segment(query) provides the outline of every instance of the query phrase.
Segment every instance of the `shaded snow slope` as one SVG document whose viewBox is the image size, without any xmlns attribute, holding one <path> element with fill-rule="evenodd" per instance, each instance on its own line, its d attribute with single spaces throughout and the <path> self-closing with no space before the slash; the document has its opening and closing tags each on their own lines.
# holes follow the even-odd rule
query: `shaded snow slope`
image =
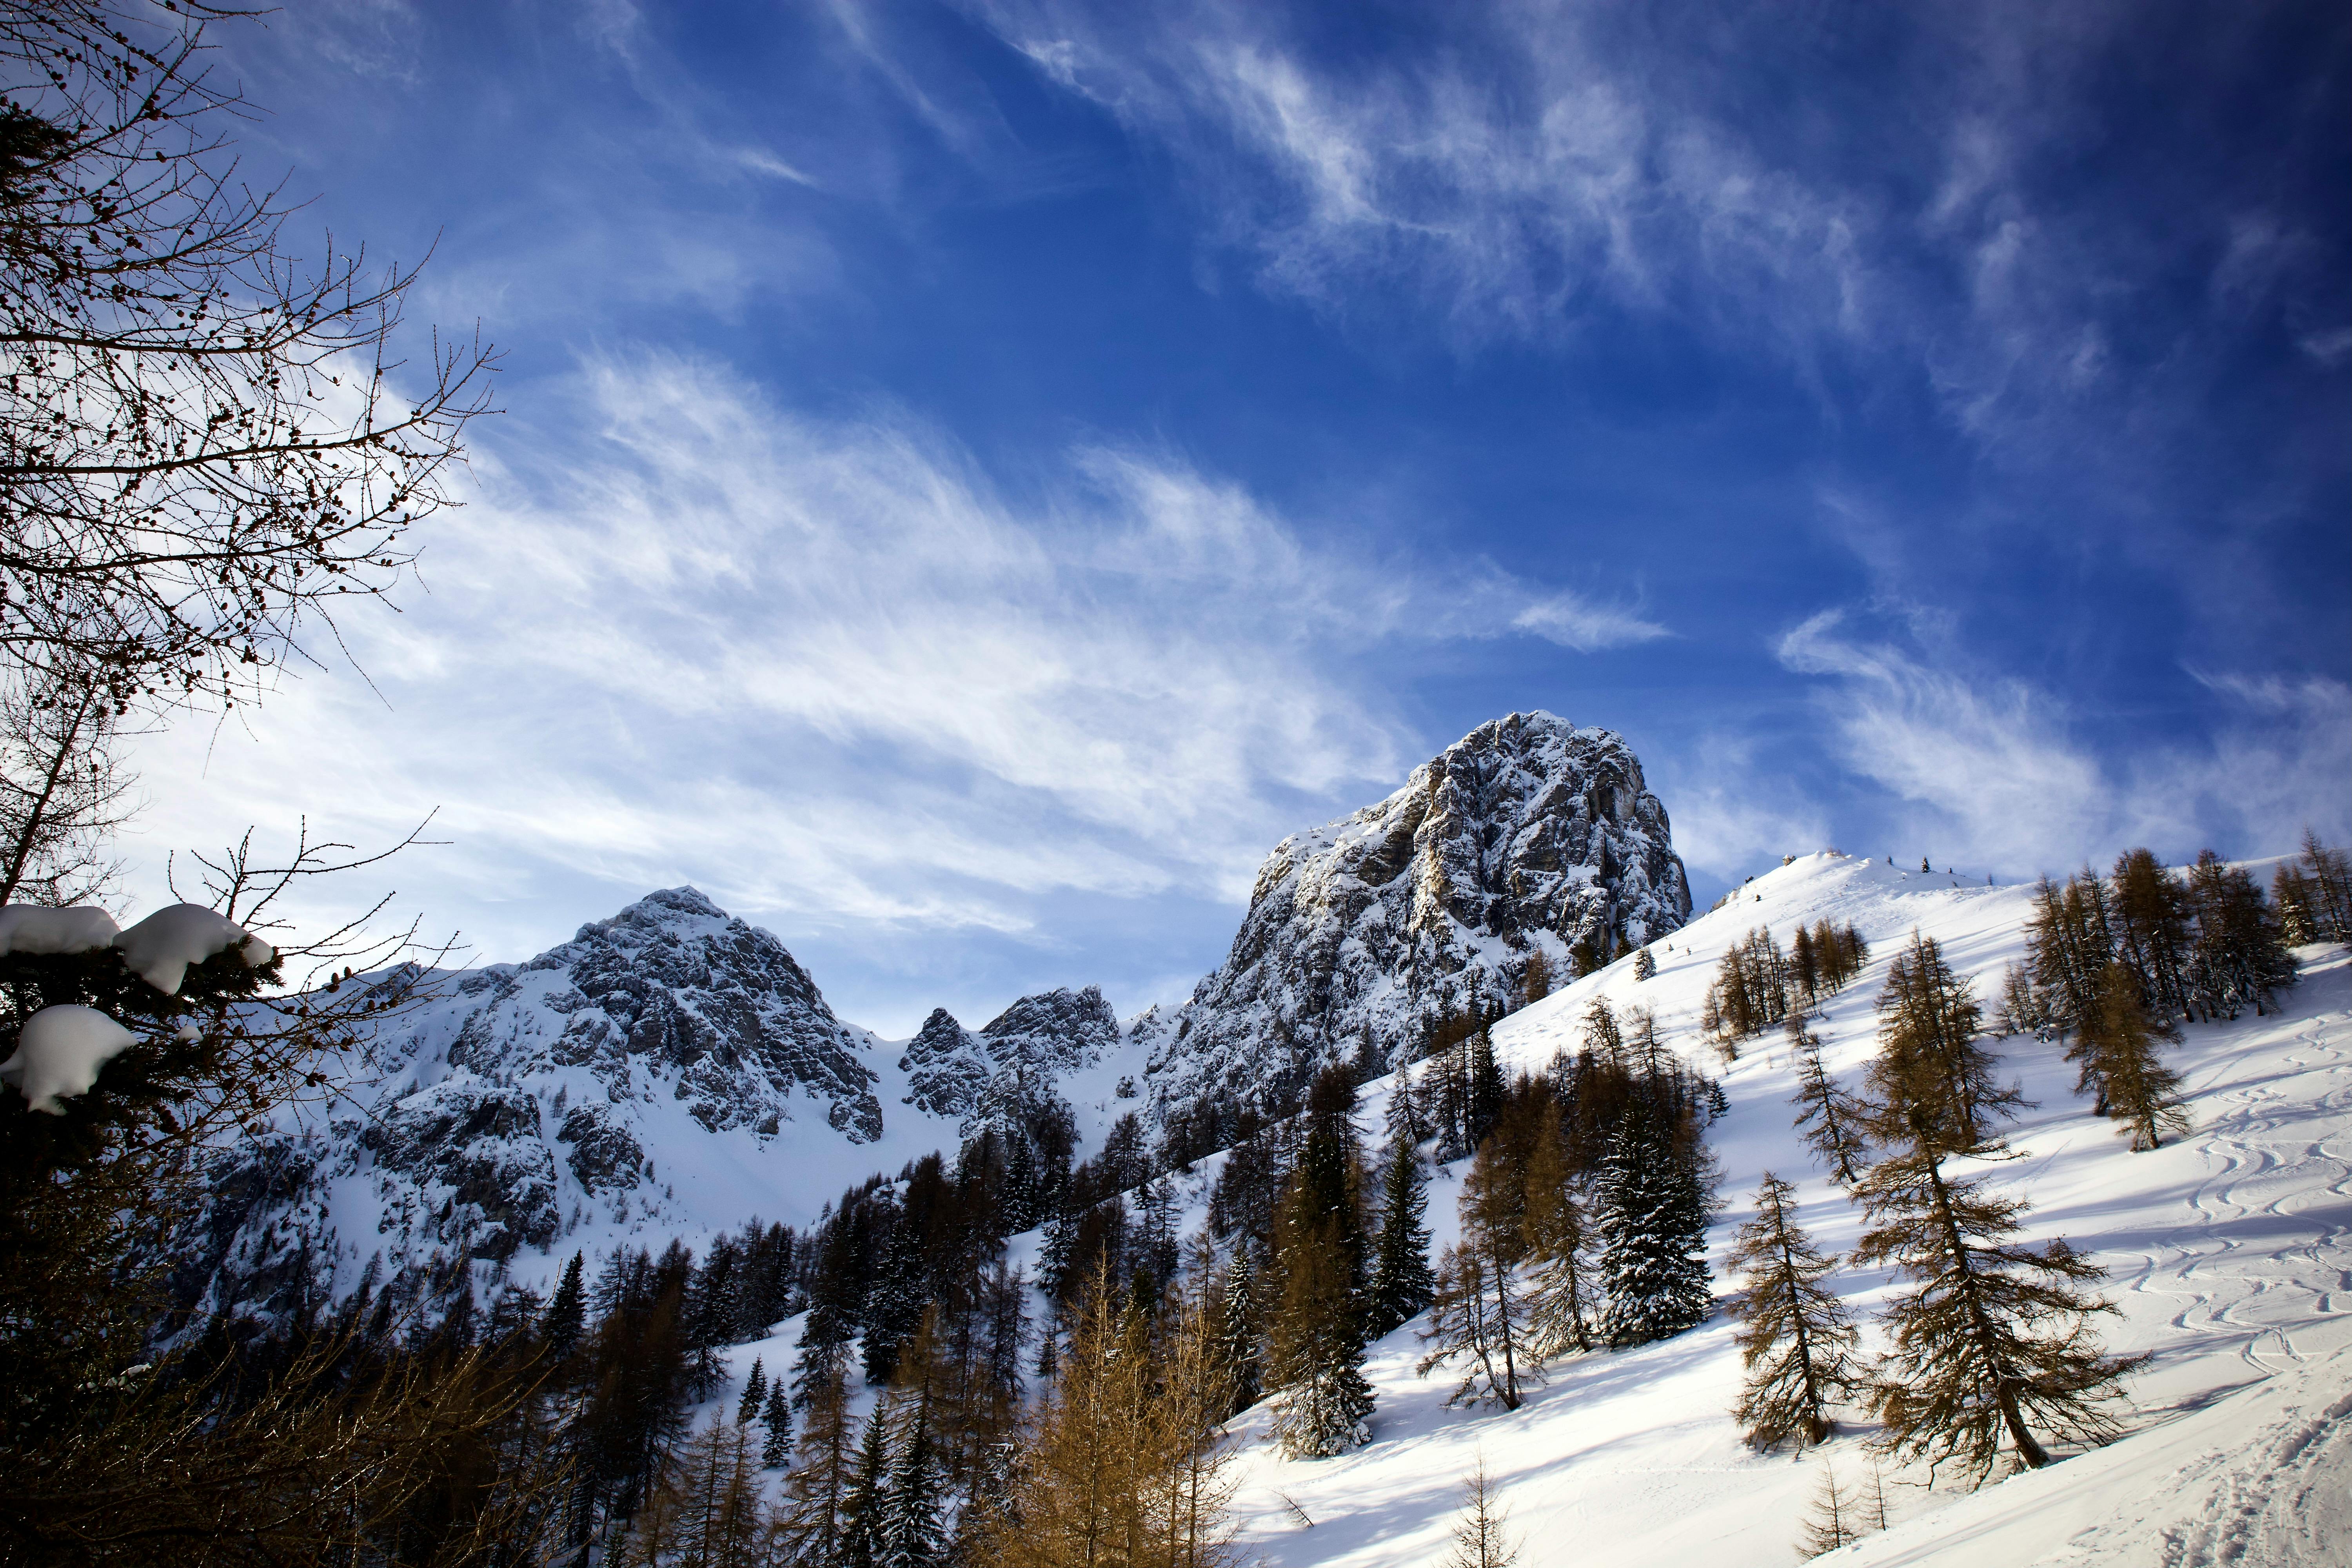
<svg viewBox="0 0 2352 1568">
<path fill-rule="evenodd" d="M 1646 789 L 1639 762 L 1618 735 L 1534 711 L 1486 723 L 1421 767 L 1387 800 L 1281 842 L 1260 868 L 1247 911 L 1226 960 L 1170 1019 L 1153 1020 L 1149 1095 L 1164 1118 L 1210 1096 L 1245 1101 L 1300 1089 L 1323 1062 L 1370 1053 L 1385 1063 L 1439 1016 L 1507 1005 L 1521 994 L 1529 955 L 1541 952 L 1555 975 L 1570 974 L 1570 949 L 1581 941 L 1642 943 L 1675 931 L 1691 911 L 1687 886 L 1663 805 Z"/>
<path fill-rule="evenodd" d="M 1895 1528 L 1832 1561 L 1945 1564 L 2352 1562 L 2339 1536 L 2335 1557 L 2294 1556 L 2281 1542 L 2345 1502 L 2347 1346 L 2352 1340 L 2352 971 L 2340 951 L 2313 948 L 2284 1016 L 2189 1027 L 2173 1059 L 2186 1079 L 2196 1131 L 2179 1144 L 2140 1154 L 2068 1092 L 2074 1076 L 2054 1046 L 2016 1037 L 1995 1046 L 2034 1101 L 2011 1137 L 2020 1160 L 1976 1165 L 2001 1190 L 2030 1199 L 2029 1241 L 2061 1236 L 2103 1267 L 2120 1313 L 2101 1327 L 2109 1348 L 2153 1357 L 2130 1385 L 2129 1441 L 1972 1494 L 1910 1474 L 1887 1476 Z M 1640 1565 L 1788 1563 L 1824 1458 L 1850 1483 L 1869 1478 L 1861 1421 L 1804 1461 L 1748 1452 L 1729 1415 L 1741 1377 L 1728 1321 L 1720 1314 L 1693 1332 L 1634 1351 L 1568 1359 L 1517 1413 L 1443 1408 L 1453 1380 L 1412 1373 L 1422 1347 L 1412 1324 L 1375 1346 L 1368 1371 L 1380 1397 L 1371 1446 L 1339 1459 L 1290 1463 L 1260 1440 L 1244 1449 L 1239 1504 L 1246 1552 L 1271 1564 L 1390 1564 L 1438 1561 L 1465 1475 L 1483 1456 L 1533 1567 L 1584 1562 Z M 1727 1069 L 1701 1044 L 1696 1020 L 1715 961 L 1752 927 L 1769 925 L 1785 942 L 1798 921 L 1853 921 L 1874 948 L 1867 971 L 1826 1007 L 1825 1060 L 1852 1085 L 1874 1050 L 1873 1003 L 1889 957 L 1915 929 L 1936 938 L 1981 996 L 1996 993 L 2002 963 L 2021 954 L 2030 888 L 1992 889 L 1823 853 L 1762 877 L 1672 937 L 1655 978 L 1637 984 L 1624 961 L 1496 1025 L 1496 1050 L 1508 1067 L 1534 1068 L 1578 1043 L 1577 1018 L 1592 995 L 1652 1006 L 1686 1059 L 1720 1079 L 1731 1110 L 1709 1133 L 1724 1168 L 1724 1211 L 1708 1239 L 1718 1260 L 1766 1168 L 1799 1183 L 1803 1223 L 1826 1249 L 1851 1249 L 1859 1215 L 1816 1168 L 1790 1126 L 1793 1076 L 1778 1036 L 1748 1043 Z M 1857 1318 L 1867 1321 L 1891 1286 L 1884 1271 L 1848 1271 L 1833 1279 Z M 1453 1234 L 1460 1166 L 1433 1183 L 1431 1217 L 1441 1245 Z M 1363 1124 L 1378 1128 L 1391 1079 L 1367 1092 Z M 1262 1436 L 1263 1410 L 1240 1417 L 1236 1429 Z"/>
</svg>

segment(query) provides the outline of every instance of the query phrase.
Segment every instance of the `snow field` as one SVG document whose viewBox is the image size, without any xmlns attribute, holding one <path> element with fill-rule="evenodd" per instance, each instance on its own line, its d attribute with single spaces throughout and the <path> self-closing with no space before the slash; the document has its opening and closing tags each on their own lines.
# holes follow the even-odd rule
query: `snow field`
<svg viewBox="0 0 2352 1568">
<path fill-rule="evenodd" d="M 1964 1163 L 2032 1205 L 2024 1239 L 2063 1237 L 2105 1268 L 2117 1313 L 2098 1320 L 2108 1349 L 2153 1358 L 2129 1385 L 2131 1438 L 1971 1495 L 1953 1479 L 1886 1471 L 1891 1529 L 1828 1561 L 1918 1563 L 2352 1562 L 2352 1556 L 2264 1556 L 2229 1543 L 2286 1542 L 2279 1518 L 2345 1520 L 2352 1315 L 2352 968 L 2339 951 L 2310 948 L 2284 1015 L 2189 1028 L 2172 1058 L 2183 1073 L 2196 1131 L 2182 1142 L 2140 1154 L 2074 1094 L 2059 1046 L 2015 1037 L 1996 1047 L 2037 1106 L 2011 1130 L 2015 1161 Z M 1869 1481 L 1868 1424 L 1848 1411 L 1841 1436 L 1801 1459 L 1747 1450 L 1729 1415 L 1742 1375 L 1728 1321 L 1721 1313 L 1698 1330 L 1655 1345 L 1565 1360 L 1517 1413 L 1443 1407 L 1454 1379 L 1416 1376 L 1419 1322 L 1375 1344 L 1366 1371 L 1380 1396 L 1371 1445 L 1334 1460 L 1286 1462 L 1267 1442 L 1263 1407 L 1236 1418 L 1244 1556 L 1273 1565 L 1421 1563 L 1442 1558 L 1464 1478 L 1482 1458 L 1525 1547 L 1522 1564 L 1788 1564 L 1824 1460 L 1848 1483 Z M 1767 1168 L 1799 1184 L 1803 1224 L 1825 1249 L 1851 1249 L 1861 1216 L 1820 1172 L 1792 1127 L 1793 1072 L 1778 1034 L 1743 1043 L 1741 1059 L 1725 1069 L 1696 1029 L 1701 999 L 1721 953 L 1753 927 L 1769 925 L 1785 946 L 1797 921 L 1855 922 L 1872 945 L 1871 964 L 1823 1010 L 1824 1060 L 1851 1087 L 1875 1051 L 1874 1002 L 1888 958 L 1916 931 L 1937 939 L 1991 1011 L 2004 963 L 2021 956 L 2031 888 L 1991 888 L 1822 853 L 1768 874 L 1674 936 L 1647 983 L 1624 960 L 1497 1024 L 1493 1037 L 1506 1070 L 1538 1068 L 1579 1042 L 1579 1018 L 1591 996 L 1651 1006 L 1685 1059 L 1721 1078 L 1730 1111 L 1710 1130 L 1726 1205 L 1708 1238 L 1718 1261 Z M 1865 1326 L 1894 1283 L 1887 1272 L 1850 1270 L 1833 1280 Z M 1454 1232 L 1460 1167 L 1432 1181 L 1431 1220 L 1441 1247 Z M 1369 1089 L 1362 1120 L 1376 1143 L 1389 1084 Z M 2263 1479 L 2273 1458 L 2289 1447 L 2293 1474 Z"/>
</svg>

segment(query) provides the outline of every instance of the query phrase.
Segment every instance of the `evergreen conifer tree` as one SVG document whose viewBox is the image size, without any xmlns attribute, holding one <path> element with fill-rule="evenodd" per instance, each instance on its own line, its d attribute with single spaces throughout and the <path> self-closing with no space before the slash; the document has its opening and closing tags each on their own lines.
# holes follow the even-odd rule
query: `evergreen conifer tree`
<svg viewBox="0 0 2352 1568">
<path fill-rule="evenodd" d="M 1255 1403 L 1263 1393 L 1255 1273 L 1246 1237 L 1238 1241 L 1226 1269 L 1216 1324 L 1216 1347 L 1232 1401 L 1227 1416 Z"/>
<path fill-rule="evenodd" d="M 1796 1221 L 1793 1186 L 1766 1171 L 1759 1186 L 1757 1216 L 1740 1228 L 1727 1263 L 1743 1276 L 1742 1289 L 1732 1307 L 1746 1378 L 1736 1415 L 1750 1446 L 1768 1450 L 1793 1437 L 1799 1447 L 1825 1441 L 1833 1427 L 1827 1410 L 1866 1384 L 1867 1379 L 1853 1358 L 1858 1337 L 1837 1297 L 1820 1284 L 1837 1262 L 1818 1253 Z"/>
<path fill-rule="evenodd" d="M 759 1415 L 763 1406 L 768 1386 L 761 1358 L 755 1356 L 753 1364 L 746 1378 L 738 1405 L 737 1422 L 747 1426 Z"/>
<path fill-rule="evenodd" d="M 1637 952 L 1633 968 L 1633 978 L 1637 983 L 1646 981 L 1654 977 L 1656 972 L 1656 961 L 1651 950 L 1645 946 Z"/>
<path fill-rule="evenodd" d="M 948 1479 L 919 1401 L 911 1411 L 884 1490 L 882 1568 L 938 1568 L 947 1561 L 948 1541 L 944 1520 Z"/>
<path fill-rule="evenodd" d="M 834 1225 L 823 1247 L 820 1265 L 810 1283 L 811 1306 L 799 1342 L 791 1385 L 793 1408 L 805 1410 L 819 1393 L 839 1381 L 846 1365 L 847 1349 L 855 1331 L 854 1300 L 855 1278 L 847 1253 L 848 1225 Z"/>
<path fill-rule="evenodd" d="M 2159 1043 L 2178 1043 L 2179 1031 L 2168 1022 L 2153 1022 L 2141 1005 L 2137 977 L 2120 963 L 2109 964 L 2092 1014 L 2081 1030 L 2105 1094 L 2105 1114 L 2127 1123 L 2135 1152 L 2158 1148 L 2165 1134 L 2185 1135 L 2190 1126 L 2179 1100 L 2180 1079 L 2158 1056 Z"/>
<path fill-rule="evenodd" d="M 780 1470 L 788 1463 L 792 1449 L 791 1411 L 784 1384 L 781 1378 L 768 1385 L 761 1417 L 766 1434 L 761 1460 L 765 1468 Z"/>
<path fill-rule="evenodd" d="M 583 1256 L 577 1251 L 567 1265 L 548 1308 L 542 1331 L 551 1357 L 558 1364 L 569 1359 L 580 1341 L 585 1329 L 585 1300 L 583 1280 Z"/>
<path fill-rule="evenodd" d="M 1954 1180 L 1944 1173 L 1946 1128 L 1915 1107 L 1910 1146 L 1874 1167 L 1856 1190 L 1869 1226 L 1853 1256 L 1859 1265 L 1891 1263 L 1913 1283 L 1882 1315 L 1892 1345 L 1869 1402 L 1885 1427 L 1885 1447 L 1901 1458 L 1927 1460 L 1931 1469 L 1956 1461 L 1977 1484 L 1991 1473 L 2006 1447 L 2021 1467 L 2037 1468 L 2050 1461 L 2045 1440 L 2102 1442 L 2118 1430 L 2104 1408 L 2137 1362 L 2102 1355 L 2087 1319 L 2116 1309 L 2087 1292 L 2102 1272 L 2057 1240 L 2038 1253 L 2011 1243 L 2027 1205 L 1983 1193 L 1980 1181 Z M 2005 1148 L 1978 1145 L 1977 1157 L 2006 1158 Z"/>
<path fill-rule="evenodd" d="M 1412 1318 L 1429 1304 L 1433 1286 L 1429 1253 L 1431 1236 L 1425 1221 L 1427 1180 L 1419 1149 L 1412 1142 L 1392 1137 L 1383 1168 L 1381 1223 L 1374 1246 L 1368 1332 L 1376 1338 Z"/>
<path fill-rule="evenodd" d="M 1492 1128 L 1502 1109 L 1506 1091 L 1504 1080 L 1494 1054 L 1490 1033 L 1482 1024 L 1468 1039 L 1469 1080 L 1467 1087 L 1465 1119 L 1465 1149 L 1474 1150 Z"/>
<path fill-rule="evenodd" d="M 1808 1026 L 1802 1014 L 1792 1014 L 1785 1025 L 1794 1058 L 1799 1088 L 1791 1101 L 1798 1109 L 1795 1125 L 1808 1145 L 1822 1158 L 1837 1180 L 1849 1187 L 1859 1178 L 1867 1150 L 1862 1131 L 1867 1110 L 1861 1100 L 1840 1088 L 1822 1062 L 1820 1037 Z"/>
<path fill-rule="evenodd" d="M 1679 1148 L 1666 1107 L 1654 1084 L 1630 1097 L 1603 1158 L 1598 1223 L 1601 1242 L 1602 1334 L 1612 1345 L 1632 1345 L 1671 1335 L 1704 1321 L 1713 1308 L 1704 1249 L 1706 1201 L 1695 1148 Z"/>
<path fill-rule="evenodd" d="M 887 1500 L 890 1468 L 889 1401 L 879 1402 L 866 1424 L 841 1503 L 841 1532 L 837 1561 L 840 1568 L 887 1568 L 889 1549 Z"/>
</svg>

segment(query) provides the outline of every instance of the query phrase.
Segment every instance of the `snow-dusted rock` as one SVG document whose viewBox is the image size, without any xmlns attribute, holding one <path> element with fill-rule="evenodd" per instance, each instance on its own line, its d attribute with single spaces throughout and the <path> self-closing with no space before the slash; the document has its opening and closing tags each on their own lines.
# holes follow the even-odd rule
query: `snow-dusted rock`
<svg viewBox="0 0 2352 1568">
<path fill-rule="evenodd" d="M 0 1068 L 0 1079 L 22 1092 L 33 1110 L 53 1115 L 65 1114 L 59 1100 L 79 1096 L 91 1090 L 104 1064 L 137 1042 L 137 1037 L 104 1013 L 84 1005 L 62 1005 L 42 1008 L 25 1024 L 16 1050 Z"/>
<path fill-rule="evenodd" d="M 1151 1054 L 1151 1100 L 1163 1115 L 1210 1095 L 1244 1100 L 1302 1085 L 1322 1061 L 1356 1056 L 1366 1039 L 1382 1061 L 1444 1015 L 1515 1002 L 1531 953 L 1541 952 L 1559 982 L 1571 975 L 1570 951 L 1581 940 L 1643 944 L 1676 929 L 1690 916 L 1690 895 L 1664 806 L 1646 789 L 1638 760 L 1619 736 L 1535 711 L 1486 723 L 1421 767 L 1387 800 L 1279 844 L 1260 869 L 1246 916 L 1224 964 L 1202 982 Z"/>
<path fill-rule="evenodd" d="M 184 903 L 163 908 L 115 935 L 113 944 L 121 951 L 125 966 L 166 995 L 177 995 L 187 968 L 235 948 L 247 967 L 259 967 L 276 957 L 271 945 L 248 934 L 242 926 L 214 910 L 197 905 Z"/>
<path fill-rule="evenodd" d="M 979 1031 L 986 1050 L 1000 1068 L 1016 1063 L 1031 1069 L 1064 1076 L 1095 1066 L 1121 1038 L 1118 1018 L 1097 986 L 1075 990 L 1062 988 L 1021 998 Z"/>
<path fill-rule="evenodd" d="M 656 891 L 522 966 L 497 966 L 467 978 L 458 989 L 467 1002 L 447 1061 L 486 1075 L 526 1073 L 546 1066 L 584 1066 L 615 1100 L 645 1089 L 649 1074 L 706 1129 L 745 1128 L 769 1137 L 796 1119 L 794 1099 L 817 1100 L 826 1124 L 853 1142 L 869 1142 L 881 1133 L 882 1114 L 858 1036 L 835 1017 L 806 973 L 774 937 L 730 916 L 694 888 Z"/>
<path fill-rule="evenodd" d="M 542 1132 L 539 1101 L 526 1089 L 463 1079 L 445 1081 L 394 1103 L 362 1133 L 361 1142 L 380 1168 L 446 1193 L 448 1203 L 469 1209 L 468 1251 L 478 1258 L 505 1258 L 522 1243 L 542 1247 L 553 1239 L 561 1221 L 553 1157 Z"/>
<path fill-rule="evenodd" d="M 901 1101 L 931 1115 L 959 1121 L 971 1110 L 996 1066 L 984 1043 L 961 1026 L 944 1008 L 935 1008 L 900 1057 L 898 1068 L 908 1075 L 908 1092 Z"/>
<path fill-rule="evenodd" d="M 400 1013 L 364 1044 L 364 1060 L 329 1068 L 352 1091 L 300 1131 L 225 1152 L 214 1172 L 214 1253 L 189 1272 L 233 1294 L 294 1287 L 299 1252 L 352 1262 L 380 1251 L 390 1268 L 465 1255 L 505 1262 L 590 1227 L 592 1247 L 646 1223 L 738 1224 L 757 1208 L 799 1214 L 804 1194 L 776 1194 L 798 1170 L 862 1173 L 881 1161 L 870 1145 L 884 1129 L 871 1036 L 838 1021 L 805 972 L 774 937 L 727 914 L 694 888 L 655 892 L 531 961 L 436 978 L 405 975 L 440 994 Z M 953 1127 L 907 1111 L 907 1120 L 936 1130 L 923 1148 L 953 1142 Z"/>
<path fill-rule="evenodd" d="M 0 955 L 17 953 L 32 955 L 58 955 L 89 952 L 111 946 L 117 935 L 117 924 L 105 910 L 87 907 L 62 909 L 16 905 L 0 907 Z"/>
</svg>

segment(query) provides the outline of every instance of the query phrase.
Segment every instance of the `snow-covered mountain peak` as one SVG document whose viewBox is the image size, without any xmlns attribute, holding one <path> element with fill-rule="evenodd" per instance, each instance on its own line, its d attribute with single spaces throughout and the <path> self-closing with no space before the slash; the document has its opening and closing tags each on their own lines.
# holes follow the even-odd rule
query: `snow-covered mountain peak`
<svg viewBox="0 0 2352 1568">
<path fill-rule="evenodd" d="M 1582 952 L 1590 961 L 1675 931 L 1690 912 L 1688 887 L 1664 805 L 1647 790 L 1638 760 L 1620 736 L 1539 711 L 1509 715 L 1479 727 L 1416 769 L 1388 799 L 1281 842 L 1259 869 L 1247 913 L 1223 966 L 1204 980 L 1153 1050 L 1150 1071 L 1154 1103 L 1163 1116 L 1209 1096 L 1252 1100 L 1297 1089 L 1326 1059 L 1367 1054 L 1383 1062 L 1444 1016 L 1509 1006 L 1522 993 L 1533 957 L 1564 979 Z"/>
</svg>

